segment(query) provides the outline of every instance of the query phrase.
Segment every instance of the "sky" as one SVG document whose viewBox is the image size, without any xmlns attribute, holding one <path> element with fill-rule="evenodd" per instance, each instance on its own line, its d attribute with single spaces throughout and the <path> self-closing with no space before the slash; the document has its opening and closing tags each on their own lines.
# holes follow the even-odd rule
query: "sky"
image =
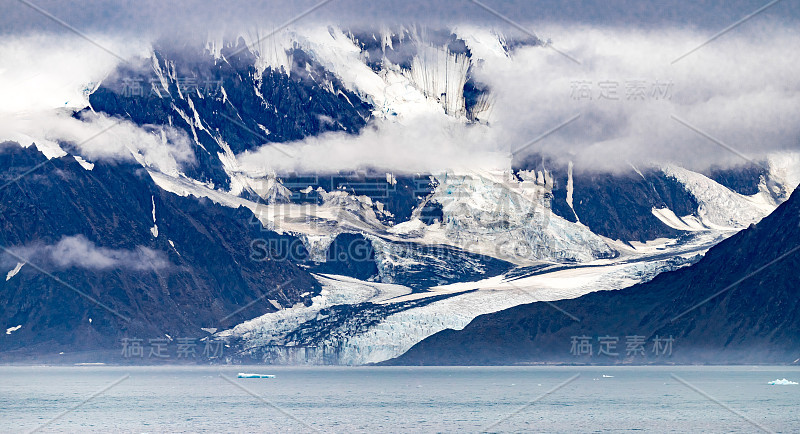
<svg viewBox="0 0 800 434">
<path fill-rule="evenodd" d="M 322 0 L 272 1 L 234 0 L 222 2 L 212 2 L 201 0 L 178 0 L 174 1 L 134 0 L 98 1 L 24 0 L 85 31 L 92 31 L 140 34 L 144 32 L 188 31 L 216 26 L 234 26 L 284 22 L 319 4 Z M 649 28 L 667 26 L 719 30 L 768 3 L 764 0 L 727 0 L 703 1 L 665 0 L 650 2 L 627 0 L 587 1 L 565 0 L 481 0 L 483 4 L 523 24 L 581 24 Z M 429 1 L 419 0 L 395 1 L 332 0 L 305 17 L 305 21 L 333 22 L 344 25 L 364 25 L 410 23 L 439 24 L 468 23 L 494 25 L 506 25 L 470 0 Z M 7 0 L 0 7 L 0 28 L 4 33 L 37 32 L 43 30 L 60 32 L 59 26 L 51 23 L 32 8 L 17 0 Z M 785 0 L 779 2 L 761 15 L 768 18 L 795 20 L 800 16 L 800 6 L 797 1 Z"/>
<path fill-rule="evenodd" d="M 499 166 L 509 151 L 549 153 L 584 167 L 613 170 L 653 160 L 668 161 L 699 169 L 713 164 L 736 165 L 769 151 L 797 150 L 800 128 L 793 117 L 800 105 L 800 80 L 797 75 L 800 1 L 685 1 L 526 1 L 370 2 L 349 0 L 281 2 L 234 1 L 213 3 L 205 1 L 104 1 L 8 0 L 0 8 L 0 138 L 27 136 L 79 140 L 108 127 L 109 120 L 94 118 L 80 121 L 64 116 L 63 108 L 85 105 L 85 90 L 100 82 L 121 60 L 147 54 L 151 41 L 163 37 L 199 38 L 208 30 L 237 32 L 244 28 L 278 26 L 312 8 L 296 25 L 334 24 L 352 28 L 418 23 L 434 26 L 492 28 L 509 35 L 521 35 L 515 23 L 527 28 L 562 52 L 537 46 L 518 50 L 510 60 L 494 59 L 475 69 L 476 77 L 492 89 L 493 109 L 490 125 L 458 128 L 439 117 L 416 117 L 401 125 L 377 122 L 358 137 L 335 134 L 311 138 L 294 145 L 306 150 L 299 166 L 266 149 L 244 158 L 245 163 L 255 167 L 268 162 L 299 170 L 352 169 L 364 164 L 410 172 L 443 170 L 451 166 Z M 188 142 L 167 128 L 159 134 L 169 142 L 168 155 L 160 155 L 158 138 L 147 138 L 132 125 L 124 124 L 116 130 L 123 144 L 110 150 L 88 144 L 84 152 L 91 158 L 118 158 L 132 149 L 171 172 L 188 160 Z M 709 38 L 763 7 L 769 7 L 709 43 Z M 513 18 L 514 25 L 499 19 L 485 8 Z M 553 129 L 557 130 L 525 149 L 520 148 Z"/>
</svg>

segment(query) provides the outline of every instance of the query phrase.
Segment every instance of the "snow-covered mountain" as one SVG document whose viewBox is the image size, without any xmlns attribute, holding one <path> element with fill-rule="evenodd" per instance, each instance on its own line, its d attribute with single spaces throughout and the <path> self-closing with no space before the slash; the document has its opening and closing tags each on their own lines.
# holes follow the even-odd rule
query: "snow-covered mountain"
<svg viewBox="0 0 800 434">
<path fill-rule="evenodd" d="M 514 160 L 499 152 L 486 156 L 495 167 L 410 171 L 405 162 L 344 170 L 304 164 L 326 141 L 376 137 L 416 126 L 420 116 L 437 120 L 436 134 L 485 131 L 492 122 L 492 89 L 478 80 L 475 71 L 487 62 L 511 60 L 515 47 L 537 45 L 540 41 L 511 41 L 496 33 L 474 29 L 434 30 L 412 27 L 371 31 L 318 27 L 286 30 L 266 39 L 267 31 L 211 37 L 199 44 L 155 43 L 147 56 L 131 60 L 86 89 L 86 105 L 62 116 L 62 123 L 100 132 L 117 128 L 137 133 L 132 138 L 99 135 L 93 148 L 70 137 L 25 131 L 3 146 L 3 186 L 2 243 L 14 252 L 26 252 L 35 243 L 56 244 L 65 236 L 81 236 L 108 256 L 148 249 L 172 265 L 121 272 L 113 267 L 93 268 L 39 256 L 43 269 L 77 287 L 88 286 L 97 299 L 142 320 L 134 328 L 110 322 L 98 330 L 94 313 L 90 336 L 78 342 L 68 336 L 82 324 L 86 302 L 61 304 L 61 299 L 30 295 L 53 284 L 17 258 L 5 257 L 2 322 L 23 327 L 1 339 L 15 339 L 5 348 L 46 350 L 45 341 L 83 349 L 104 349 L 127 333 L 173 334 L 219 328 L 214 337 L 227 340 L 233 351 L 228 360 L 280 363 L 362 364 L 395 358 L 424 338 L 447 328 L 461 329 L 477 316 L 536 300 L 574 298 L 593 291 L 620 289 L 695 262 L 708 248 L 765 217 L 789 196 L 800 181 L 800 156 L 790 153 L 763 156 L 760 163 L 699 173 L 663 161 L 607 174 L 535 153 Z M 55 168 L 23 179 L 29 201 L 20 200 L 12 180 L 48 157 Z M 43 231 L 25 213 L 42 212 L 42 221 L 79 203 L 78 210 Z M 182 254 L 181 243 L 191 243 L 194 255 Z M 167 309 L 181 309 L 180 321 L 171 319 Z M 104 282 L 126 291 L 102 292 Z M 197 310 L 208 305 L 216 307 L 197 317 Z M 248 306 L 231 319 L 226 313 Z M 194 294 L 201 301 L 190 309 Z"/>
<path fill-rule="evenodd" d="M 478 318 L 461 331 L 447 330 L 430 337 L 391 363 L 416 365 L 435 364 L 473 365 L 541 363 L 654 364 L 798 364 L 800 320 L 798 313 L 798 285 L 795 271 L 800 263 L 800 190 L 796 192 L 770 216 L 716 245 L 696 264 L 679 270 L 662 274 L 650 282 L 610 293 L 592 293 L 574 300 L 563 300 L 555 304 L 531 303 Z M 596 343 L 606 338 L 619 339 L 619 345 L 604 353 Z M 660 339 L 670 339 L 669 352 L 652 350 Z M 576 339 L 596 349 L 584 352 L 574 351 Z M 646 344 L 646 351 L 636 351 L 637 345 L 631 346 L 631 336 L 639 336 L 639 343 Z"/>
</svg>

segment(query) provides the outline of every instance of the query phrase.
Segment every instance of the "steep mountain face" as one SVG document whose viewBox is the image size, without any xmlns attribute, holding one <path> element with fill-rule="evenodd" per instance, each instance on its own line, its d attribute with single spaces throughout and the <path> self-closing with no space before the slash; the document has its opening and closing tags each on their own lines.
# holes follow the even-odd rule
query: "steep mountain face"
<svg viewBox="0 0 800 434">
<path fill-rule="evenodd" d="M 250 243 L 257 239 L 271 241 L 273 245 L 293 245 L 293 237 L 269 232 L 251 224 L 251 211 L 218 206 L 204 199 L 177 196 L 159 189 L 140 166 L 122 163 L 115 165 L 96 163 L 91 171 L 83 168 L 73 157 L 54 158 L 26 176 L 0 190 L 0 243 L 6 250 L 0 253 L 1 266 L 13 271 L 0 285 L 0 322 L 19 329 L 3 338 L 3 351 L 35 352 L 72 351 L 102 348 L 117 348 L 121 337 L 158 338 L 167 335 L 192 337 L 204 335 L 200 328 L 224 327 L 276 309 L 268 300 L 287 307 L 308 300 L 319 291 L 319 284 L 310 274 L 289 261 L 271 257 L 252 260 Z M 0 151 L 3 185 L 46 159 L 33 148 L 20 148 L 17 144 L 5 143 Z"/>
<path fill-rule="evenodd" d="M 599 173 L 582 167 L 560 164 L 549 159 L 534 155 L 515 165 L 516 170 L 546 170 L 553 177 L 552 212 L 570 222 L 581 222 L 595 233 L 612 239 L 643 242 L 659 238 L 675 238 L 691 229 L 695 219 L 702 220 L 703 208 L 720 206 L 722 196 L 729 196 L 731 202 L 741 202 L 747 198 L 756 198 L 761 201 L 779 203 L 790 194 L 776 176 L 780 170 L 776 168 L 771 171 L 754 163 L 730 168 L 711 168 L 705 175 L 664 166 L 631 167 L 627 170 L 611 173 Z M 741 221 L 720 222 L 711 217 L 699 222 L 696 228 L 708 229 L 716 225 L 740 228 L 758 220 L 769 212 L 761 210 L 754 203 L 738 205 L 734 203 L 725 206 L 721 214 L 741 217 Z M 663 211 L 676 217 L 677 225 L 672 222 L 665 222 Z M 714 187 L 697 186 L 698 182 Z M 712 203 L 704 203 L 704 199 L 709 199 Z M 687 216 L 689 221 L 681 221 Z"/>
<path fill-rule="evenodd" d="M 38 166 L 36 170 L 1 189 L 0 225 L 2 229 L 0 265 L 7 273 L 1 289 L 0 322 L 15 330 L 3 337 L 3 357 L 9 358 L 95 350 L 108 352 L 104 357 L 116 357 L 121 338 L 202 337 L 209 335 L 200 328 L 223 329 L 264 314 L 311 303 L 321 289 L 319 282 L 310 272 L 348 275 L 360 279 L 393 282 L 420 290 L 435 285 L 492 277 L 510 269 L 510 263 L 449 248 L 426 248 L 409 243 L 396 243 L 344 232 L 322 248 L 322 258 L 315 257 L 298 237 L 266 230 L 249 209 L 221 206 L 207 199 L 173 194 L 157 187 L 146 170 L 137 164 L 97 162 L 89 169 L 71 156 L 48 160 L 33 147 L 23 148 L 15 143 L 4 143 L 0 155 L 4 184 Z M 363 307 L 338 307 L 343 323 L 328 323 L 312 335 L 318 337 L 333 327 L 349 326 L 369 316 L 380 317 L 433 302 L 435 298 L 362 312 Z M 369 328 L 369 321 L 358 328 Z"/>
<path fill-rule="evenodd" d="M 380 217 L 389 224 L 405 222 L 432 188 L 430 176 L 392 176 L 388 182 L 385 173 L 281 173 L 277 184 L 280 192 L 276 195 L 263 189 L 263 181 L 243 176 L 239 171 L 236 155 L 268 143 L 282 143 L 334 131 L 358 133 L 376 112 L 381 112 L 370 95 L 353 93 L 351 83 L 345 84 L 316 60 L 320 55 L 311 56 L 296 43 L 269 48 L 279 54 L 280 62 L 266 62 L 261 51 L 268 49 L 239 39 L 219 41 L 217 45 L 201 47 L 164 42 L 154 47 L 150 59 L 140 59 L 140 67 L 121 67 L 88 96 L 91 110 L 107 115 L 128 119 L 139 125 L 170 125 L 184 130 L 195 143 L 194 154 L 197 164 L 184 168 L 186 177 L 206 183 L 215 188 L 260 201 L 291 201 L 297 203 L 322 203 L 319 188 L 327 192 L 343 190 L 352 194 L 372 197 L 383 212 Z M 416 59 L 418 47 L 407 30 L 382 45 L 381 51 L 390 64 L 392 58 L 410 74 L 423 67 Z M 463 116 L 468 107 L 463 97 L 464 83 L 454 84 L 445 77 L 441 81 L 449 86 L 455 102 L 440 102 L 451 107 L 454 115 Z M 468 51 L 453 34 L 436 34 L 434 39 L 457 50 L 462 63 L 468 64 Z M 436 93 L 439 81 L 435 75 L 417 77 L 423 87 L 428 85 L 432 99 L 438 101 L 443 95 Z M 369 53 L 378 56 L 373 47 L 366 47 L 365 60 L 369 62 Z M 475 88 L 471 99 L 478 100 L 482 91 Z M 361 44 L 356 35 L 340 35 Z M 377 72 L 390 65 L 372 65 Z M 465 70 L 460 75 L 464 81 L 468 74 Z"/>
<path fill-rule="evenodd" d="M 724 186 L 740 194 L 747 195 L 753 195 L 759 193 L 759 181 L 761 177 L 768 177 L 768 173 L 766 169 L 754 163 L 746 163 L 734 170 L 728 168 L 712 167 L 707 170 L 706 176 Z"/>
<path fill-rule="evenodd" d="M 800 189 L 771 215 L 715 246 L 696 265 L 659 275 L 650 282 L 617 291 L 595 292 L 573 300 L 527 304 L 477 318 L 461 331 L 445 330 L 421 342 L 390 364 L 504 364 L 549 362 L 578 363 L 796 363 L 800 357 L 800 292 L 796 271 L 800 265 Z M 629 352 L 626 339 L 637 335 L 647 346 L 643 352 Z M 599 353 L 599 342 L 610 337 L 619 339 L 611 355 Z M 665 339 L 672 339 L 669 354 L 653 351 L 652 346 L 666 344 Z M 579 350 L 582 341 L 595 347 L 592 355 Z"/>
<path fill-rule="evenodd" d="M 313 62 L 302 50 L 293 49 L 287 54 L 293 63 L 280 70 L 270 68 L 257 72 L 256 58 L 247 48 L 243 39 L 224 45 L 216 54 L 198 47 L 165 45 L 155 47 L 151 57 L 138 69 L 123 67 L 101 84 L 89 97 L 91 108 L 96 111 L 129 119 L 139 125 L 172 125 L 185 131 L 196 143 L 194 151 L 199 164 L 187 170 L 187 176 L 206 182 L 210 182 L 218 188 L 240 190 L 246 186 L 231 186 L 231 174 L 236 170 L 235 155 L 267 143 L 277 143 L 295 140 L 329 131 L 359 132 L 370 116 L 370 106 L 344 88 L 337 78 Z"/>
<path fill-rule="evenodd" d="M 471 224 L 458 216 L 446 217 L 443 209 L 453 205 L 451 198 L 436 192 L 454 188 L 441 183 L 447 176 L 387 174 L 366 170 L 359 173 L 285 173 L 243 174 L 236 156 L 267 144 L 271 146 L 329 132 L 359 133 L 371 118 L 393 119 L 435 110 L 466 122 L 485 122 L 474 114 L 479 106 L 486 108 L 491 90 L 475 81 L 474 71 L 480 64 L 463 38 L 449 31 L 410 27 L 389 31 L 328 29 L 286 33 L 262 41 L 257 33 L 208 41 L 204 46 L 163 41 L 154 47 L 149 59 L 140 59 L 140 67 L 122 66 L 88 95 L 92 111 L 131 120 L 138 125 L 172 125 L 186 132 L 193 142 L 196 164 L 184 167 L 182 176 L 228 194 L 262 203 L 324 204 L 327 192 L 343 191 L 353 196 L 369 196 L 377 219 L 388 227 L 417 218 L 429 225 L 439 219 L 450 236 L 463 237 L 462 224 Z M 536 155 L 514 164 L 513 173 L 528 171 L 545 175 L 543 185 L 550 189 L 539 197 L 541 209 L 573 224 L 566 235 L 553 218 L 536 224 L 548 227 L 511 235 L 524 240 L 535 259 L 576 260 L 613 256 L 614 252 L 591 234 L 623 241 L 646 241 L 661 238 L 675 238 L 694 228 L 706 229 L 706 222 L 694 223 L 702 204 L 684 181 L 658 167 L 646 167 L 619 173 L 596 173 L 589 168 L 565 166 Z M 746 167 L 739 170 L 710 170 L 709 176 L 724 183 L 716 187 L 753 195 L 761 193 L 759 182 L 778 185 L 765 170 Z M 508 57 L 517 45 L 537 45 L 539 41 L 507 41 L 501 36 L 493 36 Z M 746 210 L 749 217 L 726 229 L 741 228 L 769 213 Z M 496 193 L 485 190 L 466 192 L 474 196 Z M 498 224 L 514 220 L 513 215 L 496 219 Z M 580 242 L 588 246 L 588 252 L 578 252 Z M 470 234 L 459 242 L 475 243 Z M 776 194 L 772 208 L 784 198 Z M 480 181 L 495 182 L 491 175 Z"/>
</svg>

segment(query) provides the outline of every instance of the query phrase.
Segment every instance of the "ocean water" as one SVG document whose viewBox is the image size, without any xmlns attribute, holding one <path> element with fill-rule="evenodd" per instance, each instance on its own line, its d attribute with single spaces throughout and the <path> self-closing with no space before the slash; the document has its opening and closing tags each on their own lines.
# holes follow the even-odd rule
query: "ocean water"
<svg viewBox="0 0 800 434">
<path fill-rule="evenodd" d="M 46 424 L 40 432 L 314 432 L 624 432 L 800 432 L 800 386 L 769 386 L 768 381 L 785 378 L 800 382 L 800 367 L 408 367 L 130 367 L 106 366 L 44 367 L 0 366 L 0 432 L 28 432 Z M 276 374 L 275 379 L 237 379 L 237 372 Z"/>
</svg>

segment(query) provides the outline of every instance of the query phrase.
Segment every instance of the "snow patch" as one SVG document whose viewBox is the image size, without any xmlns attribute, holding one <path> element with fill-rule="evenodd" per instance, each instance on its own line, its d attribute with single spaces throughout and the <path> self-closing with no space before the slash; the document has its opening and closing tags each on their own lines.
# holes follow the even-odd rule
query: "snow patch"
<svg viewBox="0 0 800 434">
<path fill-rule="evenodd" d="M 567 192 L 566 201 L 568 205 L 572 211 L 578 223 L 580 223 L 580 220 L 574 208 L 573 203 L 574 186 L 573 173 L 573 162 L 569 160 L 568 167 L 568 171 Z"/>
<path fill-rule="evenodd" d="M 244 40 L 249 50 L 256 57 L 255 66 L 257 77 L 261 77 L 267 68 L 271 68 L 277 71 L 283 70 L 288 76 L 291 72 L 291 68 L 293 63 L 293 57 L 290 53 L 295 37 L 291 31 L 285 30 L 276 32 L 266 28 L 255 28 L 240 35 Z"/>
<path fill-rule="evenodd" d="M 582 225 L 569 222 L 551 211 L 548 193 L 553 189 L 553 177 L 547 172 L 520 172 L 521 182 L 509 171 L 473 171 L 467 174 L 449 173 L 435 176 L 439 185 L 429 199 L 442 205 L 443 219 L 441 224 L 428 226 L 425 237 L 428 244 L 439 244 L 452 245 L 474 253 L 484 254 L 519 264 L 542 260 L 569 260 L 586 261 L 614 255 L 614 251 L 605 243 L 604 239 Z"/>
<path fill-rule="evenodd" d="M 447 114 L 455 116 L 465 116 L 465 103 L 463 90 L 467 79 L 467 72 L 470 66 L 470 59 L 464 54 L 451 53 L 446 47 L 439 47 L 428 44 L 420 44 L 417 53 L 412 62 L 410 77 L 426 97 L 436 100 L 441 104 Z"/>
<path fill-rule="evenodd" d="M 75 155 L 74 157 L 77 162 L 86 170 L 91 171 L 94 167 L 94 163 L 91 163 L 87 161 L 83 158 L 81 156 Z"/>
<path fill-rule="evenodd" d="M 662 166 L 662 171 L 668 176 L 683 184 L 698 202 L 697 216 L 704 226 L 712 229 L 723 230 L 741 229 L 759 221 L 774 210 L 775 204 L 765 191 L 752 196 L 746 196 L 736 193 L 703 175 L 689 170 L 672 165 Z"/>
<path fill-rule="evenodd" d="M 326 69 L 339 77 L 346 88 L 374 106 L 374 116 L 382 118 L 389 118 L 395 116 L 414 116 L 424 113 L 433 114 L 438 113 L 444 115 L 443 106 L 435 99 L 428 99 L 420 89 L 420 83 L 414 83 L 397 65 L 388 65 L 378 74 L 363 62 L 361 50 L 339 27 L 318 27 L 304 30 L 303 36 L 298 38 L 298 44 Z M 430 75 L 424 72 L 426 63 L 423 59 L 418 67 L 419 78 Z"/>
<path fill-rule="evenodd" d="M 179 252 L 177 250 L 173 241 L 172 240 L 168 240 L 168 241 L 170 245 L 178 256 L 181 256 Z"/>
<path fill-rule="evenodd" d="M 22 262 L 18 262 L 14 268 L 8 272 L 6 277 L 6 281 L 8 281 L 12 278 L 18 274 L 22 267 L 26 263 Z"/>
<path fill-rule="evenodd" d="M 707 227 L 695 216 L 691 215 L 679 217 L 669 208 L 652 208 L 651 213 L 663 223 L 668 226 L 674 229 L 686 231 L 696 231 L 711 230 Z"/>
<path fill-rule="evenodd" d="M 156 223 L 156 212 L 154 200 L 154 196 L 151 196 L 152 210 L 152 217 L 154 225 L 153 226 L 150 230 L 151 233 L 154 238 L 158 238 L 158 227 Z"/>
</svg>

